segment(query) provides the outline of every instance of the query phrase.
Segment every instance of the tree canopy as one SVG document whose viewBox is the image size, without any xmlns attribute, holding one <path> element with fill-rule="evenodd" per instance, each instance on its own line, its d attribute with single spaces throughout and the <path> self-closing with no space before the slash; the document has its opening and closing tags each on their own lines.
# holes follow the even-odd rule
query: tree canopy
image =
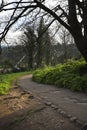
<svg viewBox="0 0 87 130">
<path fill-rule="evenodd" d="M 10 15 L 8 16 L 7 20 L 4 21 L 4 27 L 5 28 L 1 29 L 0 37 L 0 41 L 4 38 L 7 33 L 12 26 L 13 25 L 19 20 L 24 17 L 30 15 L 33 19 L 34 20 L 43 15 L 44 16 L 48 16 L 48 21 L 50 26 L 55 20 L 58 22 L 68 30 L 72 35 L 77 46 L 77 47 L 87 62 L 87 0 L 68 0 L 62 1 L 64 0 L 58 1 L 57 0 L 54 2 L 53 0 L 53 6 L 49 6 L 49 4 L 50 2 L 46 0 L 16 0 L 8 2 L 4 0 L 2 0 L 0 8 L 0 13 L 4 14 L 2 13 L 6 12 L 11 11 Z M 30 22 L 32 22 L 31 19 Z"/>
</svg>

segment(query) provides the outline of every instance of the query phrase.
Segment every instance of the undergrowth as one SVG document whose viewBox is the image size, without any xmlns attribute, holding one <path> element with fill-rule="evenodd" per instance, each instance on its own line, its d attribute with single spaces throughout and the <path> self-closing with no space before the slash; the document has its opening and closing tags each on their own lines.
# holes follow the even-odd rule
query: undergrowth
<svg viewBox="0 0 87 130">
<path fill-rule="evenodd" d="M 66 63 L 62 64 L 59 64 L 54 67 L 47 67 L 43 69 L 38 69 L 34 72 L 33 76 L 33 80 L 39 83 L 49 84 L 56 85 L 56 86 L 70 89 L 74 91 L 87 92 L 87 65 L 85 61 L 81 59 L 82 60 L 71 60 Z"/>
<path fill-rule="evenodd" d="M 19 78 L 19 77 L 30 73 L 31 72 L 19 72 L 19 73 L 5 74 L 1 74 L 0 77 L 0 95 L 6 94 L 8 92 L 12 85 L 13 81 L 14 81 Z"/>
</svg>

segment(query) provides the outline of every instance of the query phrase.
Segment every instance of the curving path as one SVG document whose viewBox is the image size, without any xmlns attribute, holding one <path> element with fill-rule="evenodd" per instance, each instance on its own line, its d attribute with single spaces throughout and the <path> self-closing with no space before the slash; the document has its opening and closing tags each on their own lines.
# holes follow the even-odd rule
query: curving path
<svg viewBox="0 0 87 130">
<path fill-rule="evenodd" d="M 82 124 L 80 123 L 85 124 L 87 123 L 87 94 L 75 92 L 71 92 L 71 91 L 66 89 L 58 88 L 52 85 L 46 85 L 40 84 L 33 82 L 31 78 L 33 76 L 31 75 L 27 75 L 29 76 L 25 76 L 21 78 L 18 82 L 21 87 L 25 90 L 31 92 L 34 96 L 38 98 L 42 101 L 47 105 L 53 107 L 54 109 L 58 109 L 58 111 L 62 114 L 66 116 L 72 121 L 77 121 L 77 123 Z"/>
</svg>

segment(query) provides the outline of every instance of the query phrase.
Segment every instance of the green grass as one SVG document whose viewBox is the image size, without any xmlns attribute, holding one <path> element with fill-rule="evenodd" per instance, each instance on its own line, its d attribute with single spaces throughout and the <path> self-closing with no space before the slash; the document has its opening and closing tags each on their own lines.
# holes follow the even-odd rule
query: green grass
<svg viewBox="0 0 87 130">
<path fill-rule="evenodd" d="M 32 72 L 19 72 L 19 73 L 5 74 L 0 75 L 0 95 L 7 94 L 12 85 L 13 82 L 20 77 L 24 75 L 30 74 Z"/>
<path fill-rule="evenodd" d="M 34 72 L 33 76 L 33 80 L 39 83 L 50 84 L 56 85 L 57 87 L 61 87 L 70 89 L 74 91 L 86 92 L 87 94 L 87 65 L 85 61 L 81 59 L 82 60 L 75 60 L 77 61 L 73 60 L 69 61 L 68 62 L 63 64 L 59 64 L 54 67 L 47 67 L 43 69 L 39 69 Z"/>
</svg>

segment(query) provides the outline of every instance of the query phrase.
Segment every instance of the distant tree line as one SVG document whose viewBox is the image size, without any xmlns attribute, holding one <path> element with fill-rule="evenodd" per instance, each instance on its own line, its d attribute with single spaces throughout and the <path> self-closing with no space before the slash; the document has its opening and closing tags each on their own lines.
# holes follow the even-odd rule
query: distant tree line
<svg viewBox="0 0 87 130">
<path fill-rule="evenodd" d="M 63 63 L 67 61 L 68 59 L 75 58 L 80 58 L 81 56 L 76 47 L 73 40 L 71 40 L 71 36 L 70 35 L 63 27 L 62 30 L 59 35 L 61 40 L 61 45 L 60 43 L 55 41 L 51 34 L 50 30 L 46 30 L 47 26 L 45 25 L 44 20 L 45 19 L 41 18 L 38 25 L 36 29 L 35 28 L 35 27 L 31 25 L 31 27 L 28 23 L 24 26 L 23 30 L 23 34 L 20 38 L 19 36 L 20 42 L 20 43 L 15 46 L 10 46 L 9 48 L 5 47 L 2 50 L 2 63 L 6 64 L 11 67 L 14 68 L 15 66 L 20 60 L 24 56 L 26 57 L 18 65 L 19 68 L 24 67 L 24 68 L 29 70 L 43 67 L 46 65 L 51 65 L 53 66 L 59 63 Z"/>
</svg>

